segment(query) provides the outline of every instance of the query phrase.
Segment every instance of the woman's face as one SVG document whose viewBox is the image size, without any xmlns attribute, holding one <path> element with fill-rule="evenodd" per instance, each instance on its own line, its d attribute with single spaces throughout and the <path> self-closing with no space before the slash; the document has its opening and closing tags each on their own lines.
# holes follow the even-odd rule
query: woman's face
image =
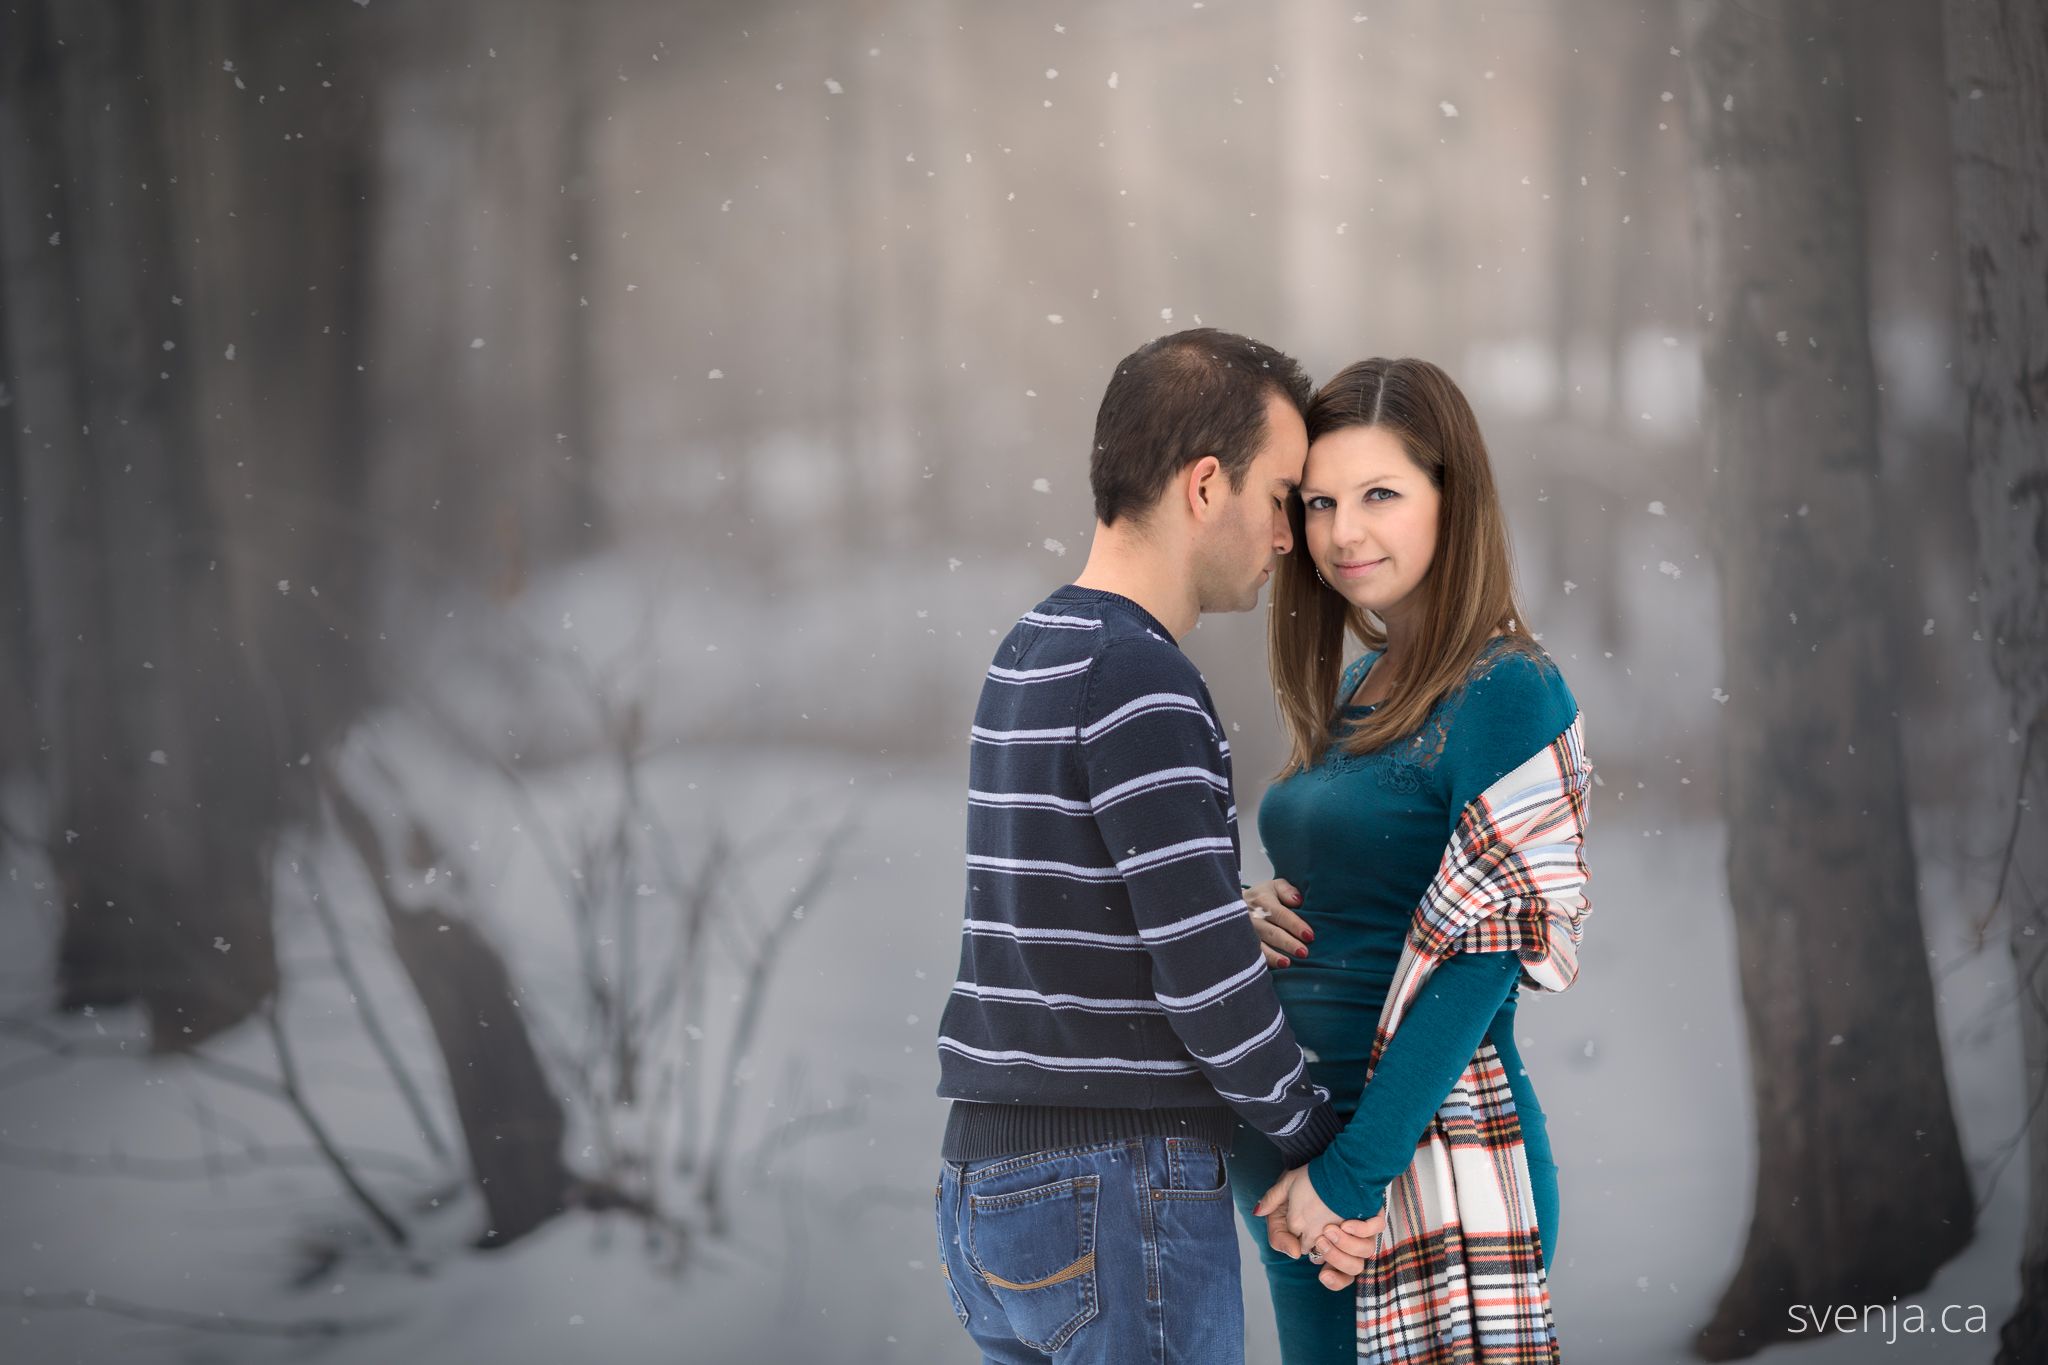
<svg viewBox="0 0 2048 1365">
<path fill-rule="evenodd" d="M 1391 611 L 1397 617 L 1428 571 L 1435 547 L 1440 496 L 1427 473 L 1411 459 L 1399 437 L 1384 427 L 1348 427 L 1323 435 L 1310 445 L 1300 489 L 1307 551 L 1329 586 L 1352 603 L 1387 619 Z"/>
</svg>

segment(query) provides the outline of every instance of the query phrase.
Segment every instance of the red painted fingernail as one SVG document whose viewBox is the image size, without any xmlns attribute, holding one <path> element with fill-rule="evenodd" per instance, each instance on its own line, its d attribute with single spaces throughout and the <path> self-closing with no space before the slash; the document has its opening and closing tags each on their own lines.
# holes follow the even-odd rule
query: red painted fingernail
<svg viewBox="0 0 2048 1365">
<path fill-rule="evenodd" d="M 1307 949 L 1304 947 L 1296 950 L 1295 957 L 1305 957 L 1307 954 Z"/>
<path fill-rule="evenodd" d="M 1305 941 L 1310 942 L 1314 941 L 1315 935 L 1313 929 L 1305 929 L 1303 935 Z"/>
</svg>

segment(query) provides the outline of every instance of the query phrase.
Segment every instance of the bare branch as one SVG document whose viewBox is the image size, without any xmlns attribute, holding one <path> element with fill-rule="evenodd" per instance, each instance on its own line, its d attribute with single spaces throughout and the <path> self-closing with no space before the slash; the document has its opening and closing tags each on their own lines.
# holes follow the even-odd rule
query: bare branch
<svg viewBox="0 0 2048 1365">
<path fill-rule="evenodd" d="M 2028 726 L 2025 741 L 2019 761 L 2016 790 L 2012 803 L 2012 820 L 2005 843 L 1999 877 L 1989 905 L 1983 914 L 1972 922 L 1975 946 L 1980 950 L 1985 944 L 2001 904 L 2017 850 L 2023 815 L 2027 808 L 2026 780 L 2037 735 L 2048 726 L 2048 715 L 2037 715 L 2034 722 Z"/>
<path fill-rule="evenodd" d="M 401 1247 L 409 1245 L 409 1235 L 393 1214 L 389 1213 L 357 1176 L 353 1167 L 312 1109 L 302 1091 L 294 1057 L 280 1019 L 276 1002 L 273 998 L 265 1002 L 262 1014 L 277 1054 L 281 1073 L 280 1089 L 349 1193 L 394 1244 Z"/>
<path fill-rule="evenodd" d="M 729 1152 L 738 1096 L 737 1077 L 750 1052 L 772 970 L 788 937 L 801 922 L 801 912 L 826 883 L 840 849 L 850 836 L 855 822 L 850 813 L 842 818 L 820 846 L 811 873 L 791 894 L 765 934 L 746 981 L 725 1066 L 712 1141 L 707 1153 L 698 1188 L 717 1230 L 721 1225 L 721 1181 L 724 1162 Z"/>
<path fill-rule="evenodd" d="M 313 866 L 310 849 L 301 858 L 309 905 L 327 937 L 334 963 L 348 987 L 360 1021 L 414 1119 L 425 1142 L 442 1164 L 453 1165 L 453 1151 L 442 1136 L 422 1090 L 411 1076 L 373 1004 L 373 996 L 356 969 L 340 925 Z"/>
</svg>

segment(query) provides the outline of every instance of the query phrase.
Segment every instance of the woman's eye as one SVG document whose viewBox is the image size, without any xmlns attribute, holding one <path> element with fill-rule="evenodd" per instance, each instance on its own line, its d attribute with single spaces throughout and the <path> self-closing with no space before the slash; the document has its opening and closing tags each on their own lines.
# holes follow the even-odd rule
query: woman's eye
<svg viewBox="0 0 2048 1365">
<path fill-rule="evenodd" d="M 1323 510 L 1328 506 L 1334 505 L 1332 500 L 1325 496 L 1317 495 L 1309 498 L 1305 501 L 1305 509 L 1310 510 Z"/>
<path fill-rule="evenodd" d="M 1372 495 L 1376 493 L 1387 493 L 1389 498 L 1396 496 L 1391 490 L 1382 488 L 1377 488 L 1369 490 L 1365 500 L 1371 501 L 1375 500 Z"/>
</svg>

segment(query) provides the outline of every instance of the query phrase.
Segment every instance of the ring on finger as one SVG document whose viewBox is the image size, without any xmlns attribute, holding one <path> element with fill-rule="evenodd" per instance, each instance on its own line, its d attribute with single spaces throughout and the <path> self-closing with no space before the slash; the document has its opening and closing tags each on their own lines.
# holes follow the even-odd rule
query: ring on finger
<svg viewBox="0 0 2048 1365">
<path fill-rule="evenodd" d="M 1250 915 L 1253 919 L 1260 920 L 1264 920 L 1270 917 L 1269 912 L 1262 908 L 1254 907 L 1250 909 Z"/>
</svg>

